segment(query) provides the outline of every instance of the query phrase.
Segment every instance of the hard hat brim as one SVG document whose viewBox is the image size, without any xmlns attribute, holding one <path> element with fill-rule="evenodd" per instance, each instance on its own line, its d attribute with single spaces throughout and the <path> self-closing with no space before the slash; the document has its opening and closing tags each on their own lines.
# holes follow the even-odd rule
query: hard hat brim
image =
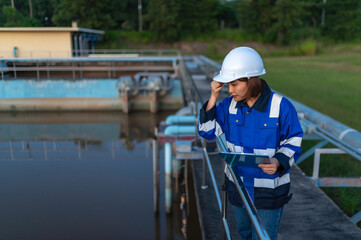
<svg viewBox="0 0 361 240">
<path fill-rule="evenodd" d="M 228 83 L 233 81 L 236 80 L 236 79 L 228 77 L 228 78 L 224 76 L 223 76 L 220 74 L 216 75 L 213 79 L 215 81 L 223 83 Z"/>
</svg>

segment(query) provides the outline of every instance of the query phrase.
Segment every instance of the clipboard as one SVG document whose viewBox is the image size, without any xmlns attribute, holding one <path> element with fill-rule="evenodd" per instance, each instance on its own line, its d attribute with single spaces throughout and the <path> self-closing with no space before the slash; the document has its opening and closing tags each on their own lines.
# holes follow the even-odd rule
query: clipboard
<svg viewBox="0 0 361 240">
<path fill-rule="evenodd" d="M 262 162 L 265 158 L 269 160 L 269 156 L 265 155 L 258 155 L 246 153 L 238 153 L 224 152 L 220 152 L 219 154 L 226 162 L 228 164 L 233 168 L 234 167 L 243 167 L 254 168 L 258 168 L 258 164 Z"/>
</svg>

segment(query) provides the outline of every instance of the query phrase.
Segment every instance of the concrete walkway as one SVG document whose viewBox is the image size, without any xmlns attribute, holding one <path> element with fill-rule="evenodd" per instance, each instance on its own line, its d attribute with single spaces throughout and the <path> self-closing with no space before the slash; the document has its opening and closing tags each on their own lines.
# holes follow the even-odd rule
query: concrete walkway
<svg viewBox="0 0 361 240">
<path fill-rule="evenodd" d="M 324 192 L 310 181 L 296 165 L 291 170 L 291 192 L 293 196 L 292 200 L 285 206 L 279 230 L 279 240 L 320 240 L 324 239 L 361 240 L 361 231 Z M 202 161 L 193 161 L 193 176 L 195 181 L 196 195 L 198 204 L 204 239 L 222 239 L 222 221 L 208 169 L 206 173 L 206 181 L 207 189 L 201 189 L 203 178 L 203 168 Z M 217 155 L 212 155 L 211 160 L 219 191 L 222 183 L 223 172 L 222 167 L 222 159 Z M 228 202 L 228 208 L 227 217 L 232 235 L 232 239 L 239 239 L 232 209 L 232 207 Z"/>
</svg>

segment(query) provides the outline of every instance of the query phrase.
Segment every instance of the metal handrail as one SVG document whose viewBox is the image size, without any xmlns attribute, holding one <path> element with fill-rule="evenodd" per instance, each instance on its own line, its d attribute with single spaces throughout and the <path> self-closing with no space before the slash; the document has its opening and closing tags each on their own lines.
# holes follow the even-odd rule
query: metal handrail
<svg viewBox="0 0 361 240">
<path fill-rule="evenodd" d="M 169 55 L 176 55 L 180 51 L 176 49 L 84 49 L 82 50 L 45 50 L 25 51 L 21 51 L 16 58 L 28 57 L 31 58 L 36 57 L 55 58 L 60 56 L 70 58 L 78 56 L 79 57 L 83 56 L 84 58 L 90 54 L 138 54 L 139 56 L 152 55 L 164 56 Z M 0 56 L 7 58 L 14 58 L 13 50 L 9 51 L 0 51 Z"/>
<path fill-rule="evenodd" d="M 244 186 L 243 182 L 238 175 L 234 173 L 233 169 L 230 165 L 226 163 L 226 167 L 230 172 L 235 184 L 238 191 L 240 195 L 248 214 L 251 221 L 255 229 L 257 234 L 260 239 L 270 239 L 267 232 L 263 226 L 261 220 L 258 215 L 257 211 L 250 197 L 248 192 Z M 220 148 L 221 146 L 222 151 L 227 152 L 225 145 L 220 137 L 218 135 L 217 140 L 218 141 Z"/>
<path fill-rule="evenodd" d="M 267 232 L 264 227 L 257 213 L 257 211 L 246 189 L 243 184 L 242 180 L 235 174 L 230 166 L 224 162 L 226 166 L 230 171 L 235 184 L 238 191 L 244 204 L 248 214 L 259 238 L 263 240 L 267 240 L 270 239 Z M 214 175 L 214 173 L 209 157 L 204 139 L 203 138 L 201 142 L 203 148 L 204 160 L 207 164 L 210 174 L 212 183 L 216 196 L 219 209 L 222 214 L 222 220 L 224 227 L 225 234 L 227 239 L 231 239 L 231 237 L 227 219 L 226 217 L 227 207 L 227 200 L 226 193 L 223 194 L 222 201 L 220 195 Z M 195 106 L 198 106 L 198 103 L 203 103 L 203 99 L 199 92 L 184 63 L 182 58 L 180 61 L 180 69 L 186 84 L 192 84 L 186 88 L 191 90 L 194 94 L 188 93 L 195 101 Z M 219 147 L 223 151 L 227 152 L 227 149 L 221 138 L 217 136 L 216 142 Z M 195 111 L 197 122 L 199 118 L 199 111 Z M 205 175 L 205 168 L 203 168 L 204 173 Z M 225 180 L 224 178 L 223 184 L 225 184 Z M 196 124 L 198 125 L 198 121 Z"/>
<path fill-rule="evenodd" d="M 58 73 L 64 72 L 70 75 L 63 78 L 84 79 L 83 74 L 85 72 L 99 72 L 105 78 L 117 78 L 115 73 L 127 71 L 146 71 L 154 69 L 154 66 L 149 66 L 147 62 L 162 62 L 162 64 L 155 67 L 156 71 L 176 73 L 178 68 L 177 63 L 179 56 L 175 55 L 144 56 L 119 58 L 114 55 L 114 57 L 101 58 L 97 57 L 90 58 L 86 57 L 60 58 L 0 58 L 0 64 L 1 80 L 12 79 L 17 79 L 19 74 L 30 72 L 35 74 L 29 79 L 59 79 Z M 118 66 L 117 64 L 122 62 L 131 62 L 135 64 Z M 90 63 L 96 63 L 100 62 L 104 63 L 96 67 L 94 64 L 88 65 Z M 26 64 L 28 63 L 33 63 L 30 65 Z M 55 65 L 54 63 L 59 63 Z"/>
</svg>

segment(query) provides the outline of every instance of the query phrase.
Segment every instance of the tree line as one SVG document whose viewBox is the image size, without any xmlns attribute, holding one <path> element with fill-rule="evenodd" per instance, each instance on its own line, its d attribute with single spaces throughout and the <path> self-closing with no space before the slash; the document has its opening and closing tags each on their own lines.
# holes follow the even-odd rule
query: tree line
<svg viewBox="0 0 361 240">
<path fill-rule="evenodd" d="M 7 27 L 70 26 L 72 21 L 77 21 L 80 27 L 104 30 L 147 31 L 153 35 L 155 40 L 164 41 L 176 41 L 188 36 L 198 36 L 204 34 L 209 34 L 226 29 L 234 29 L 254 40 L 273 43 L 286 44 L 296 40 L 311 38 L 324 38 L 341 41 L 350 41 L 361 38 L 361 0 L 235 0 L 231 1 L 217 0 L 86 0 L 0 0 L 0 27 Z"/>
</svg>

